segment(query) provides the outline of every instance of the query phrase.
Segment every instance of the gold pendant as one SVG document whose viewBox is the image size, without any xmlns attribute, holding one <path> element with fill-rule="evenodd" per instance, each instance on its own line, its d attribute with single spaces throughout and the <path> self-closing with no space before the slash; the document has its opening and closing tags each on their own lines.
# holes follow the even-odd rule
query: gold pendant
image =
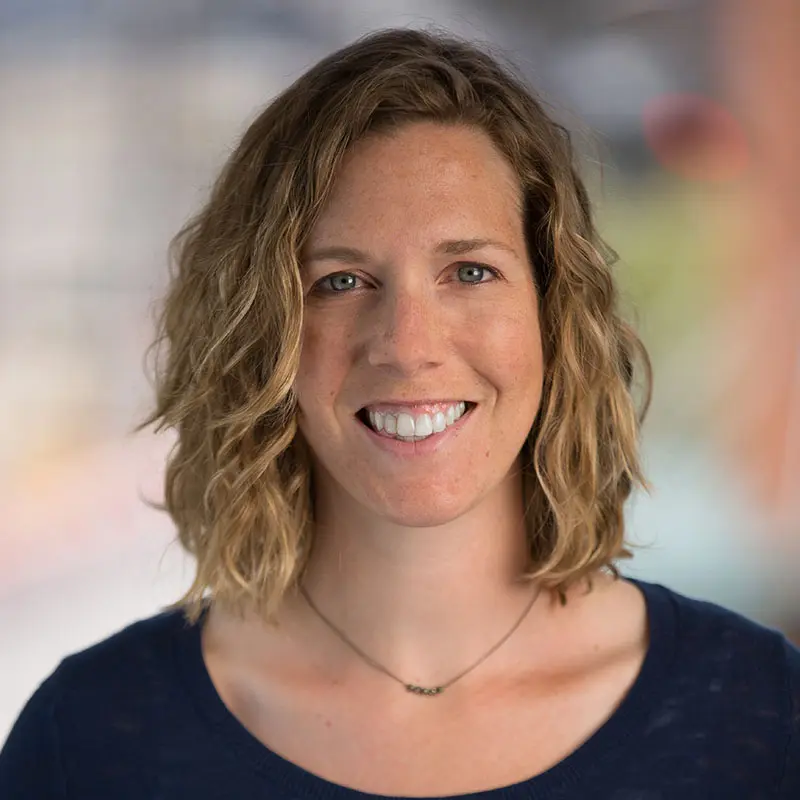
<svg viewBox="0 0 800 800">
<path fill-rule="evenodd" d="M 406 684 L 406 690 L 413 693 L 430 696 L 436 695 L 441 693 L 444 691 L 444 687 L 437 687 L 427 688 L 411 684 Z"/>
</svg>

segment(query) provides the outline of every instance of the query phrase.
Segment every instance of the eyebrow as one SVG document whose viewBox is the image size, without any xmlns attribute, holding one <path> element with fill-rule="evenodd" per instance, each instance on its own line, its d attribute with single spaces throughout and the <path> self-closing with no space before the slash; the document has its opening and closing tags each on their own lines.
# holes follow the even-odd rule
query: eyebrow
<svg viewBox="0 0 800 800">
<path fill-rule="evenodd" d="M 513 248 L 501 241 L 487 238 L 472 238 L 470 239 L 461 239 L 443 240 L 436 245 L 433 250 L 434 254 L 451 255 L 462 255 L 489 247 L 505 251 L 518 258 L 517 253 Z M 305 262 L 328 260 L 351 264 L 365 264 L 375 260 L 366 252 L 356 248 L 341 246 L 331 246 L 316 249 L 307 254 L 303 260 Z"/>
</svg>

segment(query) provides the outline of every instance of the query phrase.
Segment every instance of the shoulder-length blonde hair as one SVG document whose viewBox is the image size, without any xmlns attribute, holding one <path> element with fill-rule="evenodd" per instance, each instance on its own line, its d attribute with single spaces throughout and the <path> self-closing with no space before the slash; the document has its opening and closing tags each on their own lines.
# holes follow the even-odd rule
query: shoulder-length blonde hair
<svg viewBox="0 0 800 800">
<path fill-rule="evenodd" d="M 571 583 L 630 555 L 624 540 L 623 505 L 635 483 L 646 486 L 638 460 L 638 432 L 649 401 L 651 378 L 648 356 L 638 337 L 618 316 L 610 253 L 597 236 L 585 187 L 576 171 L 569 133 L 546 114 L 542 104 L 514 73 L 477 47 L 449 36 L 405 29 L 374 33 L 323 59 L 274 100 L 249 127 L 216 181 L 207 204 L 173 240 L 174 269 L 159 321 L 155 409 L 141 425 L 177 431 L 177 442 L 167 464 L 164 506 L 176 524 L 179 540 L 198 562 L 193 585 L 177 603 L 195 620 L 207 595 L 239 608 L 251 603 L 269 618 L 302 573 L 313 538 L 313 498 L 308 453 L 298 432 L 293 387 L 301 349 L 303 298 L 298 259 L 301 248 L 328 197 L 345 153 L 360 138 L 418 120 L 475 126 L 487 133 L 515 170 L 523 191 L 525 226 L 531 265 L 538 290 L 546 372 L 541 407 L 521 454 L 530 561 L 526 574 L 562 595 Z M 644 366 L 644 398 L 638 415 L 631 389 L 635 363 Z"/>
</svg>

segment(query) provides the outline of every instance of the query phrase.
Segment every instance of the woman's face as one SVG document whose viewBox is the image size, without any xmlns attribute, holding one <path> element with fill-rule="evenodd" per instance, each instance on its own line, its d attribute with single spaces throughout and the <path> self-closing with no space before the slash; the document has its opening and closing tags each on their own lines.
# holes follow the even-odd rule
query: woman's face
<svg viewBox="0 0 800 800">
<path fill-rule="evenodd" d="M 299 426 L 313 454 L 316 489 L 400 525 L 425 526 L 448 523 L 478 504 L 508 479 L 540 405 L 543 369 L 536 294 L 523 231 L 520 188 L 511 168 L 485 133 L 471 128 L 414 122 L 389 135 L 374 136 L 355 145 L 339 173 L 330 202 L 312 232 L 302 254 L 305 313 L 302 355 L 295 387 L 300 407 Z"/>
</svg>

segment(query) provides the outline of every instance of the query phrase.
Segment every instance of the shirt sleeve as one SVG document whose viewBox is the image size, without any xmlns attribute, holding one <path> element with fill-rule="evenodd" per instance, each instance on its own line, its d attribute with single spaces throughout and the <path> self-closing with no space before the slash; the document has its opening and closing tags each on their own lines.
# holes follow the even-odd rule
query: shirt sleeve
<svg viewBox="0 0 800 800">
<path fill-rule="evenodd" d="M 28 701 L 16 721 L 0 753 L 0 798 L 13 798 L 17 800 L 66 800 L 67 796 L 56 715 L 56 701 L 58 694 L 58 670 L 44 681 Z"/>
<path fill-rule="evenodd" d="M 783 776 L 777 796 L 778 800 L 797 800 L 800 796 L 800 651 L 786 640 L 785 645 L 788 667 L 788 682 L 790 703 L 789 728 L 789 738 L 784 766 Z"/>
</svg>

